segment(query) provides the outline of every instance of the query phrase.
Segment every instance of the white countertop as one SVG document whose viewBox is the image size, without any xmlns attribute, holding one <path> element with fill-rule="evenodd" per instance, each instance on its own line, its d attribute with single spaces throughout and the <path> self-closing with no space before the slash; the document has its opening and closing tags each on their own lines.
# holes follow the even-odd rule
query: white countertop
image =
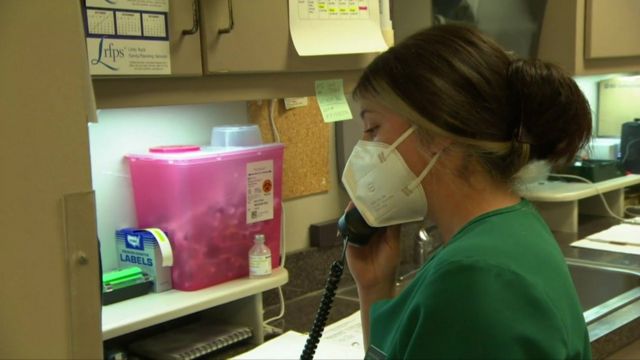
<svg viewBox="0 0 640 360">
<path fill-rule="evenodd" d="M 153 293 L 104 306 L 102 310 L 102 325 L 103 341 L 112 338 L 160 323 L 256 294 L 285 284 L 288 280 L 288 271 L 283 268 L 276 268 L 270 277 L 259 279 L 241 278 L 203 289 L 190 292 L 171 290 L 159 293 Z"/>
<path fill-rule="evenodd" d="M 523 197 L 533 201 L 554 202 L 573 201 L 597 195 L 599 190 L 602 193 L 623 188 L 629 186 L 640 184 L 640 175 L 631 174 L 625 176 L 611 179 L 591 184 L 579 182 L 553 181 L 544 181 L 523 185 L 519 190 Z"/>
</svg>

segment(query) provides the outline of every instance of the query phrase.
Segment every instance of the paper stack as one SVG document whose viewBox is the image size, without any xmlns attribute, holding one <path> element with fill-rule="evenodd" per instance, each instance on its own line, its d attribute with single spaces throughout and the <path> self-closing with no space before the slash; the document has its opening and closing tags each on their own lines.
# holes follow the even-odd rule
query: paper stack
<svg viewBox="0 0 640 360">
<path fill-rule="evenodd" d="M 588 236 L 584 239 L 572 243 L 571 246 L 585 248 L 640 255 L 640 217 L 634 220 L 639 224 L 623 224 L 617 225 L 605 230 Z"/>
<path fill-rule="evenodd" d="M 350 316 L 326 327 L 315 354 L 313 358 L 322 359 L 363 359 L 365 354 L 363 345 L 360 312 L 358 311 Z M 307 335 L 293 331 L 289 331 L 247 352 L 239 355 L 233 359 L 299 359 L 307 339 Z"/>
</svg>

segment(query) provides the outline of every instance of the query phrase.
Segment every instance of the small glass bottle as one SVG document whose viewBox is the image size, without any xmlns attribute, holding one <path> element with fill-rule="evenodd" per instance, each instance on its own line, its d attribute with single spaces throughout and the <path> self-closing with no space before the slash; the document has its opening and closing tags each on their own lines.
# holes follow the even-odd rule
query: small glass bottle
<svg viewBox="0 0 640 360">
<path fill-rule="evenodd" d="M 266 277 L 270 275 L 272 271 L 271 258 L 271 253 L 269 248 L 265 244 L 265 236 L 262 234 L 257 234 L 254 238 L 254 244 L 249 252 L 249 268 L 250 278 L 257 278 Z"/>
</svg>

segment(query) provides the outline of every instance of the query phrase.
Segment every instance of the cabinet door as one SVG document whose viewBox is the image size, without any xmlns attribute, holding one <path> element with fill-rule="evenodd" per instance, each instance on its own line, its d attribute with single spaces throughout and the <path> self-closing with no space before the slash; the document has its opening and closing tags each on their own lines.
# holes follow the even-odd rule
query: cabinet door
<svg viewBox="0 0 640 360">
<path fill-rule="evenodd" d="M 606 58 L 636 56 L 640 56 L 640 43 L 638 39 L 640 35 L 640 1 L 636 0 L 587 0 L 585 44 L 585 58 L 589 59 L 596 58 Z"/>
<path fill-rule="evenodd" d="M 100 324 L 101 317 L 95 211 L 93 200 L 87 119 L 93 117 L 90 113 L 91 92 L 80 1 L 38 1 L 0 0 L 0 21 L 3 30 L 0 64 L 0 149 L 2 160 L 0 225 L 3 235 L 0 253 L 0 276 L 2 283 L 0 298 L 0 359 L 98 359 L 103 357 Z M 56 54 L 43 61 L 42 54 Z M 20 148 L 20 156 L 9 155 Z"/>
<path fill-rule="evenodd" d="M 181 76 L 198 75 L 202 75 L 202 70 L 200 46 L 200 30 L 197 21 L 197 15 L 194 19 L 194 6 L 196 6 L 198 0 L 170 0 L 169 7 L 170 11 L 169 16 L 169 32 L 172 75 Z"/>
<path fill-rule="evenodd" d="M 377 54 L 360 54 L 298 57 L 289 34 L 288 1 L 284 0 L 201 0 L 202 45 L 205 73 L 218 73 L 235 72 L 239 73 L 321 71 L 363 69 Z M 229 28 L 232 23 L 231 31 L 220 33 L 220 29 Z"/>
</svg>

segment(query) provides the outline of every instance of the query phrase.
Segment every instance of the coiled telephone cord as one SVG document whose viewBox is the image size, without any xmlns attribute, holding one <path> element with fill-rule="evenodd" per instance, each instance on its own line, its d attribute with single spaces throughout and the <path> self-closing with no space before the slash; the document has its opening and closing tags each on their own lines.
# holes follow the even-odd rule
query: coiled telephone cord
<svg viewBox="0 0 640 360">
<path fill-rule="evenodd" d="M 300 357 L 303 360 L 312 360 L 325 327 L 330 311 L 336 292 L 338 285 L 344 270 L 345 256 L 347 246 L 347 242 L 345 239 L 343 247 L 341 260 L 335 261 L 332 263 L 329 276 L 326 283 L 325 290 L 312 327 L 303 351 Z"/>
</svg>

